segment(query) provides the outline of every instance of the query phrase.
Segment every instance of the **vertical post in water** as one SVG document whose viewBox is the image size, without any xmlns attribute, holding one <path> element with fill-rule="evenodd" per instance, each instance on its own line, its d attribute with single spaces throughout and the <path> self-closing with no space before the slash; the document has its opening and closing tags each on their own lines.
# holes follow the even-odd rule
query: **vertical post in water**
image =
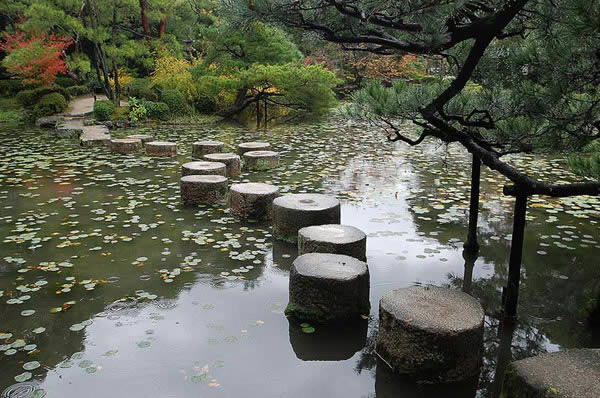
<svg viewBox="0 0 600 398">
<path fill-rule="evenodd" d="M 472 282 L 474 266 L 478 256 L 477 252 L 472 252 L 464 248 L 462 255 L 465 261 L 463 278 L 462 291 L 468 294 L 471 294 L 472 288 Z"/>
<path fill-rule="evenodd" d="M 516 318 L 520 278 L 522 256 L 527 206 L 528 195 L 521 192 L 517 189 L 513 220 L 513 229 L 509 264 L 507 285 L 504 291 L 504 318 Z"/>
<path fill-rule="evenodd" d="M 479 207 L 480 182 L 481 164 L 480 158 L 473 154 L 472 159 L 471 189 L 470 196 L 469 222 L 467 239 L 463 246 L 466 251 L 476 253 L 479 249 L 479 245 L 477 241 L 477 227 Z"/>
<path fill-rule="evenodd" d="M 267 96 L 265 96 L 264 99 L 264 127 L 266 130 L 267 126 L 267 105 L 268 107 L 267 100 Z"/>
<path fill-rule="evenodd" d="M 260 98 L 257 98 L 256 103 L 256 120 L 257 126 L 256 124 L 257 130 L 260 126 L 261 117 L 260 110 Z"/>
</svg>

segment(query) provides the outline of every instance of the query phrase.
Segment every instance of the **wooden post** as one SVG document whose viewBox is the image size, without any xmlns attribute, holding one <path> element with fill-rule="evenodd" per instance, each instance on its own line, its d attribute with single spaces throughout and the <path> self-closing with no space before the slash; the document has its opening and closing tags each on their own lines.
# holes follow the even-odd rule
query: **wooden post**
<svg viewBox="0 0 600 398">
<path fill-rule="evenodd" d="M 463 278 L 462 291 L 468 294 L 471 294 L 472 287 L 472 283 L 473 271 L 475 263 L 478 257 L 477 252 L 473 252 L 466 249 L 464 249 L 462 255 L 465 261 Z"/>
<path fill-rule="evenodd" d="M 481 164 L 480 158 L 473 154 L 472 157 L 472 164 L 471 187 L 470 198 L 469 221 L 467 239 L 463 246 L 465 250 L 474 253 L 478 252 L 480 247 L 477 241 L 477 227 L 479 207 L 480 182 Z"/>
<path fill-rule="evenodd" d="M 528 194 L 517 191 L 514 209 L 513 224 L 513 228 L 510 257 L 509 261 L 508 278 L 507 285 L 504 290 L 503 294 L 504 314 L 504 318 L 516 318 L 520 278 L 522 256 L 526 218 Z"/>
<path fill-rule="evenodd" d="M 492 385 L 492 398 L 500 397 L 504 380 L 505 372 L 512 358 L 512 342 L 513 336 L 516 326 L 516 321 L 513 319 L 508 319 L 506 318 L 500 321 L 498 333 L 500 340 L 498 349 L 498 353 L 494 378 Z"/>
</svg>

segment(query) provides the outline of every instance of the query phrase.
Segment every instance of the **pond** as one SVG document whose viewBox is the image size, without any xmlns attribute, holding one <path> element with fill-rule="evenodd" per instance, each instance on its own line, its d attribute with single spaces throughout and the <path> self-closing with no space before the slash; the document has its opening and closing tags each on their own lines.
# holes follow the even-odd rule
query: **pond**
<svg viewBox="0 0 600 398">
<path fill-rule="evenodd" d="M 553 199 L 533 197 L 529 204 L 518 325 L 502 343 L 497 314 L 507 273 L 513 199 L 502 195 L 503 177 L 483 169 L 479 258 L 463 258 L 462 247 L 468 216 L 470 157 L 459 148 L 431 144 L 416 148 L 386 142 L 382 131 L 332 117 L 326 120 L 258 131 L 230 125 L 192 126 L 159 126 L 134 129 L 126 133 L 153 133 L 157 139 L 177 141 L 179 157 L 171 159 L 112 154 L 105 148 L 80 148 L 75 141 L 57 140 L 36 129 L 0 127 L 0 241 L 0 391 L 3 397 L 198 397 L 258 396 L 263 397 L 346 397 L 440 396 L 435 386 L 419 386 L 390 374 L 374 355 L 379 298 L 390 289 L 418 284 L 432 284 L 470 291 L 486 309 L 484 365 L 477 387 L 478 396 L 492 396 L 498 356 L 510 348 L 515 359 L 568 347 L 599 347 L 600 339 L 585 322 L 585 314 L 600 292 L 600 197 Z M 288 299 L 288 272 L 297 248 L 271 240 L 270 224 L 241 223 L 229 215 L 226 206 L 183 208 L 179 201 L 180 165 L 191 158 L 191 142 L 201 139 L 219 139 L 232 148 L 246 140 L 267 140 L 282 156 L 281 168 L 267 172 L 247 172 L 230 180 L 274 183 L 284 192 L 320 192 L 334 195 L 342 201 L 342 223 L 358 227 L 368 234 L 368 260 L 371 278 L 371 315 L 363 324 L 345 328 L 314 325 L 314 333 L 306 333 L 282 314 Z M 548 181 L 572 181 L 561 159 L 529 155 L 511 158 L 513 163 Z M 445 396 L 470 396 L 459 387 L 443 390 Z"/>
</svg>

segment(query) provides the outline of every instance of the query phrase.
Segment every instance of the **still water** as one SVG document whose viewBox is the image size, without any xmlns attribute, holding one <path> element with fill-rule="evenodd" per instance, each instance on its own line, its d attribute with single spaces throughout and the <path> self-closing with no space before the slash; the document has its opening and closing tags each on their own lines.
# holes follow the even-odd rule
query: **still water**
<svg viewBox="0 0 600 398">
<path fill-rule="evenodd" d="M 432 144 L 417 148 L 387 143 L 382 132 L 333 118 L 323 121 L 257 131 L 229 125 L 144 127 L 126 133 L 152 133 L 158 139 L 178 142 L 178 158 L 170 159 L 111 154 L 106 148 L 80 148 L 75 141 L 56 140 L 40 130 L 0 126 L 0 392 L 6 397 L 376 397 L 492 396 L 499 353 L 502 362 L 568 347 L 599 347 L 600 341 L 584 320 L 600 295 L 600 199 L 591 197 L 552 199 L 533 197 L 529 204 L 518 324 L 514 330 L 499 332 L 498 311 L 507 270 L 513 199 L 502 196 L 503 178 L 483 169 L 479 258 L 462 258 L 462 241 L 467 233 L 470 157 L 459 148 Z M 272 241 L 269 224 L 242 223 L 229 216 L 227 206 L 184 208 L 179 203 L 180 164 L 191 159 L 191 142 L 201 139 L 220 139 L 233 150 L 238 143 L 251 140 L 267 140 L 282 156 L 282 167 L 268 172 L 246 172 L 232 180 L 277 184 L 283 193 L 320 192 L 337 196 L 342 202 L 342 223 L 356 226 L 368 234 L 368 260 L 371 278 L 371 317 L 362 324 L 343 328 L 315 325 L 316 332 L 308 334 L 282 314 L 287 302 L 288 271 L 296 253 L 295 247 Z M 373 353 L 379 299 L 387 290 L 417 284 L 432 284 L 470 291 L 486 308 L 485 359 L 476 388 L 418 386 L 390 374 Z M 548 181 L 572 181 L 560 158 L 524 156 L 511 158 L 513 163 Z"/>
</svg>

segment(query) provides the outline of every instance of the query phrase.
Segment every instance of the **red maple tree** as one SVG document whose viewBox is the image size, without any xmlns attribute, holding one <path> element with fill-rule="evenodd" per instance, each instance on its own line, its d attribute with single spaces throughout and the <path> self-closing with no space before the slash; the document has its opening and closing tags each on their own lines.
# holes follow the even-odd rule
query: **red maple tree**
<svg viewBox="0 0 600 398">
<path fill-rule="evenodd" d="M 65 36 L 54 34 L 49 35 L 44 32 L 38 34 L 32 33 L 19 32 L 12 34 L 5 33 L 3 42 L 0 42 L 0 49 L 4 51 L 7 55 L 2 61 L 2 66 L 15 78 L 21 79 L 26 83 L 36 85 L 49 86 L 53 84 L 58 74 L 67 72 L 67 67 L 64 58 L 66 49 L 73 43 L 72 39 Z"/>
</svg>

